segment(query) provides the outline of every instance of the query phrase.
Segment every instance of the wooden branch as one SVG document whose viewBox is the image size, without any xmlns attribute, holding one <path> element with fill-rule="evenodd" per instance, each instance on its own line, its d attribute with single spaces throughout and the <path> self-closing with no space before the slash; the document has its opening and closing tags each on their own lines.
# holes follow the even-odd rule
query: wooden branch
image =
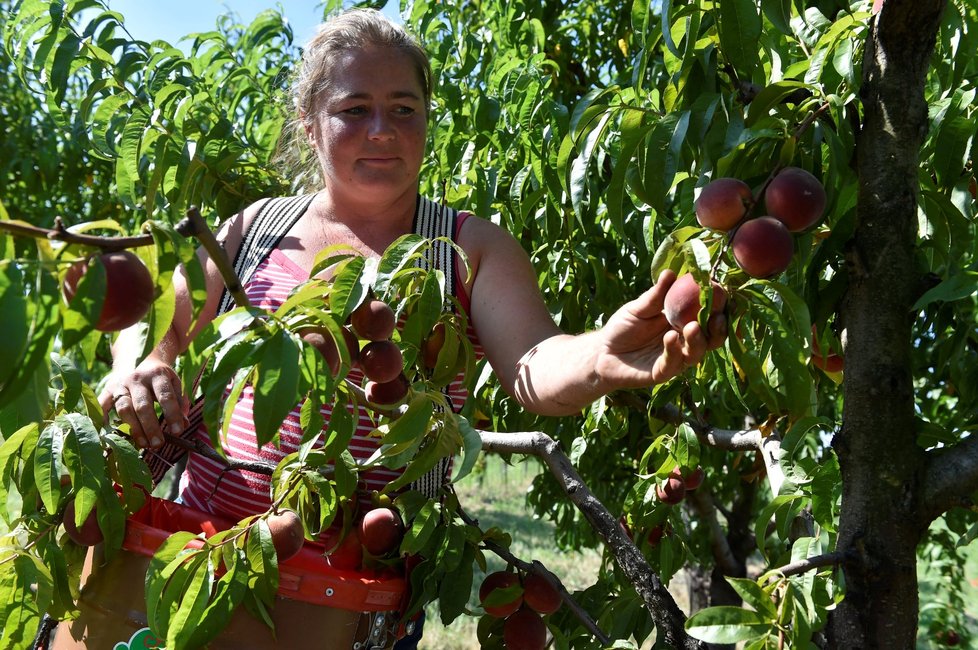
<svg viewBox="0 0 978 650">
<path fill-rule="evenodd" d="M 127 237 L 89 235 L 72 232 L 64 226 L 59 216 L 53 229 L 41 228 L 19 220 L 0 220 L 0 231 L 6 231 L 16 236 L 61 241 L 70 244 L 76 244 L 101 248 L 106 251 L 110 251 L 150 245 L 155 242 L 150 234 Z"/>
<path fill-rule="evenodd" d="M 807 558 L 784 565 L 769 572 L 772 575 L 777 574 L 786 577 L 802 574 L 812 570 L 830 566 L 837 566 L 846 560 L 846 553 L 837 551 Z"/>
<path fill-rule="evenodd" d="M 706 428 L 697 432 L 700 439 L 705 443 L 718 448 L 735 451 L 760 451 L 766 467 L 769 485 L 773 496 L 777 496 L 784 481 L 784 473 L 780 466 L 781 448 L 781 439 L 779 434 L 773 429 L 766 435 L 758 428 L 739 430 L 731 430 L 711 428 Z"/>
<path fill-rule="evenodd" d="M 923 494 L 920 501 L 923 506 L 924 523 L 928 523 L 954 507 L 975 508 L 975 503 L 971 497 L 978 489 L 978 434 L 973 433 L 957 445 L 930 452 L 924 478 L 920 483 Z"/>
<path fill-rule="evenodd" d="M 587 487 L 557 443 L 543 432 L 504 433 L 480 431 L 483 451 L 499 453 L 515 453 L 536 456 L 544 462 L 570 499 L 604 540 L 619 566 L 643 600 L 667 646 L 681 649 L 700 650 L 705 647 L 701 642 L 688 636 L 685 630 L 686 617 L 660 579 L 614 517 Z"/>
<path fill-rule="evenodd" d="M 197 206 L 191 206 L 186 212 L 185 218 L 176 227 L 177 231 L 184 236 L 194 236 L 201 244 L 217 267 L 227 288 L 235 303 L 239 307 L 247 307 L 251 305 L 223 245 L 219 243 L 200 213 Z"/>
</svg>

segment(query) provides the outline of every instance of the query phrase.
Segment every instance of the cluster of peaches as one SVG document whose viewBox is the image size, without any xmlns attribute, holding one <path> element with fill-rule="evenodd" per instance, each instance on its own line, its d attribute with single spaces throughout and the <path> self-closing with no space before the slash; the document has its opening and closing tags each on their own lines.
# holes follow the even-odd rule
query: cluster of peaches
<svg viewBox="0 0 978 650">
<path fill-rule="evenodd" d="M 810 228 L 823 217 L 827 201 L 826 191 L 820 181 L 808 171 L 795 167 L 786 167 L 778 172 L 761 191 L 761 195 L 756 197 L 749 185 L 737 178 L 726 177 L 713 180 L 702 189 L 694 204 L 697 221 L 703 227 L 726 233 L 734 261 L 751 278 L 767 279 L 778 275 L 788 268 L 794 253 L 794 235 Z M 690 272 L 679 277 L 670 289 L 664 300 L 664 313 L 671 326 L 680 331 L 686 324 L 696 320 L 701 309 L 699 284 Z M 824 370 L 837 371 L 841 369 L 841 356 L 833 353 L 822 354 L 813 330 L 813 363 Z M 711 279 L 710 315 L 721 313 L 726 306 L 727 294 L 720 284 Z M 762 202 L 765 210 L 764 216 L 753 216 L 754 208 Z"/>
<path fill-rule="evenodd" d="M 479 593 L 480 602 L 484 610 L 489 616 L 503 620 L 502 630 L 503 644 L 507 650 L 544 650 L 548 641 L 547 627 L 543 617 L 555 612 L 561 607 L 562 601 L 560 594 L 546 578 L 534 572 L 522 574 L 513 571 L 501 570 L 487 575 L 480 586 Z"/>
<path fill-rule="evenodd" d="M 342 328 L 344 339 L 353 364 L 358 365 L 368 381 L 364 388 L 368 400 L 376 404 L 384 405 L 397 403 L 405 397 L 410 384 L 403 372 L 404 366 L 403 356 L 399 348 L 391 339 L 395 329 L 396 321 L 393 309 L 383 301 L 375 298 L 368 298 L 350 316 L 349 325 Z M 325 327 L 305 328 L 297 333 L 321 353 L 334 374 L 339 370 L 340 356 L 333 338 Z M 368 342 L 361 348 L 358 339 L 363 339 Z"/>
</svg>

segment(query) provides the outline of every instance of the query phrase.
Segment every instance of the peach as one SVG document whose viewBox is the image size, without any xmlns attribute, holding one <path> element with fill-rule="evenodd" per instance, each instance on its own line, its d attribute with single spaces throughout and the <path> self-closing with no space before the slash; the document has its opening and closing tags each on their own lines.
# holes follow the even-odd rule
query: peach
<svg viewBox="0 0 978 650">
<path fill-rule="evenodd" d="M 504 645 L 507 650 L 544 650 L 547 642 L 547 627 L 540 615 L 529 608 L 523 607 L 505 619 L 503 635 Z"/>
<path fill-rule="evenodd" d="M 783 272 L 791 262 L 794 250 L 794 243 L 790 231 L 780 220 L 768 216 L 748 220 L 736 229 L 731 245 L 734 257 L 740 267 L 750 276 L 756 278 L 770 278 Z"/>
<path fill-rule="evenodd" d="M 374 298 L 369 298 L 351 314 L 350 323 L 355 333 L 361 338 L 371 341 L 380 341 L 389 339 L 392 335 L 395 327 L 395 315 L 391 307 L 381 300 Z"/>
<path fill-rule="evenodd" d="M 304 531 L 302 522 L 297 513 L 289 509 L 283 509 L 268 516 L 266 522 L 270 530 L 272 542 L 276 552 L 278 562 L 283 562 L 289 560 L 300 552 L 304 543 Z"/>
<path fill-rule="evenodd" d="M 792 232 L 800 232 L 812 226 L 822 218 L 827 200 L 825 189 L 818 179 L 808 171 L 795 167 L 786 167 L 773 178 L 767 187 L 764 197 L 768 214 L 782 222 Z"/>
<path fill-rule="evenodd" d="M 734 178 L 719 178 L 712 181 L 703 188 L 695 202 L 694 207 L 698 223 L 702 226 L 716 230 L 727 231 L 731 229 L 743 219 L 752 200 L 752 193 L 750 187 L 741 180 Z"/>
<path fill-rule="evenodd" d="M 686 491 L 685 483 L 681 477 L 673 474 L 666 478 L 663 484 L 656 486 L 656 495 L 662 502 L 670 505 L 674 505 L 680 503 L 684 499 Z"/>
<path fill-rule="evenodd" d="M 99 258 L 105 270 L 105 295 L 95 328 L 100 331 L 106 332 L 122 330 L 142 320 L 148 312 L 153 302 L 155 290 L 152 278 L 148 270 L 138 256 L 127 250 L 102 253 Z M 70 301 L 75 295 L 79 281 L 89 270 L 88 260 L 76 262 L 66 272 L 63 285 L 64 296 Z"/>
<path fill-rule="evenodd" d="M 402 372 L 394 380 L 387 382 L 368 381 L 364 389 L 367 399 L 374 404 L 385 405 L 392 405 L 401 402 L 406 396 L 409 389 L 409 385 L 407 380 Z"/>
<path fill-rule="evenodd" d="M 674 329 L 681 331 L 686 324 L 696 320 L 701 307 L 700 300 L 700 287 L 691 273 L 686 273 L 678 278 L 669 289 L 664 299 L 663 312 L 667 320 Z M 718 283 L 712 282 L 711 316 L 722 312 L 727 302 L 727 294 Z"/>
<path fill-rule="evenodd" d="M 77 525 L 76 518 L 75 501 L 73 500 L 67 503 L 65 510 L 62 523 L 69 538 L 78 545 L 85 546 L 95 546 L 103 541 L 103 534 L 98 524 L 96 510 L 94 507 L 81 525 Z"/>
<path fill-rule="evenodd" d="M 562 601 L 560 594 L 547 579 L 536 573 L 528 573 L 523 580 L 524 590 L 524 603 L 533 610 L 544 615 L 554 613 L 560 608 Z"/>
<path fill-rule="evenodd" d="M 516 573 L 508 571 L 497 571 L 487 575 L 481 584 L 479 590 L 479 597 L 480 603 L 487 614 L 495 617 L 502 618 L 509 616 L 518 610 L 523 603 L 523 592 L 515 588 L 519 585 L 519 579 Z M 496 590 L 513 590 L 514 596 L 504 602 L 495 602 L 499 597 L 494 598 L 494 603 L 487 606 L 486 602 Z"/>
<path fill-rule="evenodd" d="M 357 523 L 357 537 L 365 549 L 373 556 L 382 557 L 391 553 L 399 547 L 404 534 L 404 525 L 397 511 L 391 508 L 382 507 L 369 510 Z"/>
<path fill-rule="evenodd" d="M 359 364 L 367 378 L 378 383 L 385 383 L 395 380 L 403 370 L 404 362 L 402 354 L 397 345 L 387 339 L 382 341 L 371 341 L 364 346 L 359 355 Z"/>
</svg>

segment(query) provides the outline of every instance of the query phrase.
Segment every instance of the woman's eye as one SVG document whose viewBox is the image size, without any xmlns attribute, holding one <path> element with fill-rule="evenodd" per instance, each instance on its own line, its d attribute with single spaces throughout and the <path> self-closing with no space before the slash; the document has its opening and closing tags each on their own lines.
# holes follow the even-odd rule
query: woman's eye
<svg viewBox="0 0 978 650">
<path fill-rule="evenodd" d="M 414 108 L 410 106 L 406 106 L 402 105 L 403 106 L 398 106 L 395 110 L 395 112 L 401 115 L 410 115 L 416 112 Z"/>
<path fill-rule="evenodd" d="M 362 106 L 356 106 L 348 108 L 343 112 L 354 115 L 361 115 L 366 113 L 366 108 Z"/>
</svg>

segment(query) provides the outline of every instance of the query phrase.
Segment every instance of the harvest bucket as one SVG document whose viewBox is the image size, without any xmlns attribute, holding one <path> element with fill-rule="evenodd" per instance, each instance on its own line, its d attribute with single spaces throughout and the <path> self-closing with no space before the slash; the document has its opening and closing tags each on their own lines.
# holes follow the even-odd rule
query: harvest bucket
<svg viewBox="0 0 978 650">
<path fill-rule="evenodd" d="M 208 647 L 213 649 L 256 650 L 283 648 L 325 648 L 341 650 L 348 648 L 389 648 L 395 640 L 392 631 L 407 583 L 401 575 L 365 570 L 350 571 L 333 568 L 324 559 L 324 545 L 307 541 L 300 553 L 279 565 L 280 580 L 277 600 L 271 613 L 275 624 L 275 633 L 260 620 L 241 608 L 234 614 L 229 625 Z M 86 560 L 78 607 L 81 613 L 76 619 L 59 623 L 51 649 L 56 650 L 104 649 L 111 650 L 147 650 L 164 646 L 147 628 L 144 591 L 145 576 L 152 554 L 172 533 L 181 530 L 211 535 L 234 524 L 174 502 L 151 497 L 146 505 L 128 520 L 123 548 L 111 562 L 105 564 L 100 545 L 91 549 Z"/>
</svg>

